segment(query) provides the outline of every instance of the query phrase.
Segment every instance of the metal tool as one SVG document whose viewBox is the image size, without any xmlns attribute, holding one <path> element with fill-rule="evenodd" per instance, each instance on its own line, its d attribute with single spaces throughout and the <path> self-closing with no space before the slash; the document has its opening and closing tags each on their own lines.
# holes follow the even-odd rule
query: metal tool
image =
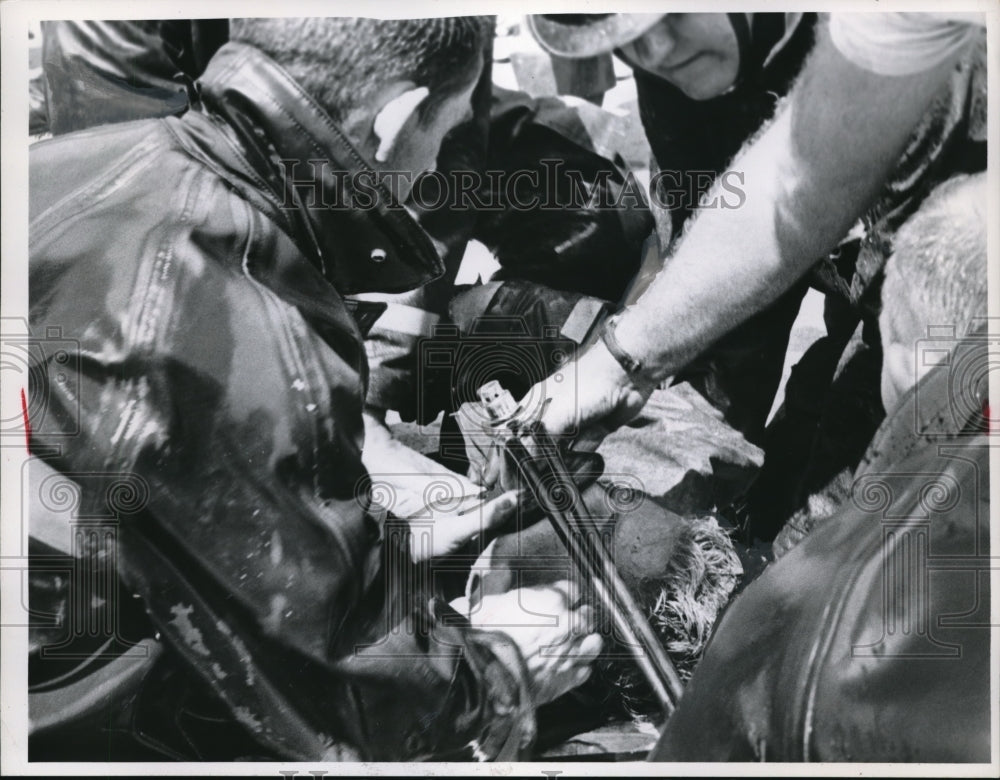
<svg viewBox="0 0 1000 780">
<path fill-rule="evenodd" d="M 611 619 L 620 642 L 626 646 L 643 673 L 667 716 L 672 715 L 683 689 L 681 681 L 669 657 L 616 569 L 611 555 L 604 543 L 563 460 L 555 441 L 538 421 L 527 422 L 518 418 L 520 409 L 508 392 L 495 381 L 480 387 L 479 396 L 491 419 L 491 426 L 565 546 L 572 561 L 586 583 L 592 588 L 598 605 Z"/>
</svg>

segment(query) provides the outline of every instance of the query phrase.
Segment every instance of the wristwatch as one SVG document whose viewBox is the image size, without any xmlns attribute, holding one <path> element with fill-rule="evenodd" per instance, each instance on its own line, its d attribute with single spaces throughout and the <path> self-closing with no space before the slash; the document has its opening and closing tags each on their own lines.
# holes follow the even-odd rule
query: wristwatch
<svg viewBox="0 0 1000 780">
<path fill-rule="evenodd" d="M 643 366 L 642 362 L 631 355 L 622 348 L 615 335 L 615 329 L 619 315 L 615 314 L 606 319 L 601 330 L 601 338 L 607 349 L 627 374 L 634 380 L 640 379 L 637 375 L 642 371 Z"/>
</svg>

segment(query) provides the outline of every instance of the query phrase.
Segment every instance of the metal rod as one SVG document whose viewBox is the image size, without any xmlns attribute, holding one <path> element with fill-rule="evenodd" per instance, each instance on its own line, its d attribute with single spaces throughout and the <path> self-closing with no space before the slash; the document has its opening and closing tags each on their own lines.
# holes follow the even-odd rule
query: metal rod
<svg viewBox="0 0 1000 780">
<path fill-rule="evenodd" d="M 675 668 L 615 567 L 611 555 L 594 529 L 575 483 L 571 479 L 553 440 L 540 427 L 524 428 L 512 427 L 512 435 L 507 441 L 505 447 L 552 524 L 578 570 L 594 589 L 596 598 L 604 613 L 610 616 L 620 637 L 649 683 L 666 714 L 671 715 L 682 693 L 683 687 Z M 565 509 L 553 499 L 553 487 L 562 492 L 570 499 Z M 546 488 L 546 479 L 551 480 L 551 486 Z"/>
</svg>

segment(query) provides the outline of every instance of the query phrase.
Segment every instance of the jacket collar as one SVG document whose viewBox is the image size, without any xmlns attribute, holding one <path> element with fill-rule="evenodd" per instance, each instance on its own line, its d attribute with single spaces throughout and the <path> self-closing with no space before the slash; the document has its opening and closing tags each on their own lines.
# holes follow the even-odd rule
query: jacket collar
<svg viewBox="0 0 1000 780">
<path fill-rule="evenodd" d="M 313 260 L 342 295 L 369 292 L 400 292 L 415 288 L 443 274 L 444 266 L 428 236 L 384 186 L 376 185 L 375 172 L 329 115 L 275 62 L 254 47 L 230 41 L 212 59 L 198 85 L 200 99 L 208 113 L 221 116 L 236 134 L 245 157 L 268 190 L 277 199 L 286 219 L 295 224 L 304 245 L 316 248 Z M 353 193 L 349 182 L 360 182 L 374 194 L 372 208 L 346 208 Z"/>
</svg>

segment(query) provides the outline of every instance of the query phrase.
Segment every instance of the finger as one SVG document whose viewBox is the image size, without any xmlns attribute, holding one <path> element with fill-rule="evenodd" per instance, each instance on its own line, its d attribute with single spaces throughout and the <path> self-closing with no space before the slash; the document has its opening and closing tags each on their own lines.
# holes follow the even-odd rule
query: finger
<svg viewBox="0 0 1000 780">
<path fill-rule="evenodd" d="M 523 423 L 527 423 L 542 419 L 543 415 L 547 410 L 549 395 L 548 390 L 552 387 L 551 382 L 547 381 L 534 384 L 519 401 L 519 411 L 516 417 Z"/>
<path fill-rule="evenodd" d="M 507 490 L 499 495 L 489 499 L 462 508 L 458 515 L 477 515 L 485 519 L 508 512 L 517 505 L 517 490 Z"/>
<path fill-rule="evenodd" d="M 597 656 L 593 653 L 582 653 L 578 646 L 574 646 L 573 650 L 565 654 L 560 660 L 558 667 L 558 673 L 565 675 L 573 675 L 578 669 L 591 666 Z"/>
<path fill-rule="evenodd" d="M 432 556 L 438 556 L 445 555 L 454 551 L 462 545 L 479 534 L 483 527 L 482 522 L 478 513 L 436 518 L 433 529 Z"/>
<path fill-rule="evenodd" d="M 562 662 L 565 669 L 581 664 L 590 664 L 600 655 L 604 645 L 603 639 L 598 633 L 588 633 L 581 635 L 577 635 L 566 641 L 565 649 L 562 655 Z"/>
<path fill-rule="evenodd" d="M 511 490 L 485 502 L 472 506 L 456 515 L 442 516 L 434 518 L 434 555 L 445 555 L 487 530 L 501 525 L 510 519 L 517 504 L 517 490 Z"/>
<path fill-rule="evenodd" d="M 485 488 L 481 485 L 475 483 L 465 476 L 446 468 L 442 467 L 443 470 L 439 473 L 457 481 L 462 495 L 467 496 L 478 496 L 485 492 Z"/>
<path fill-rule="evenodd" d="M 598 634 L 592 633 L 587 635 L 580 641 L 577 653 L 578 657 L 591 660 L 600 654 L 604 646 L 603 638 Z"/>
<path fill-rule="evenodd" d="M 584 652 L 578 647 L 574 646 L 574 649 L 562 655 L 557 662 L 551 664 L 549 670 L 551 674 L 561 676 L 565 678 L 574 676 L 581 669 L 590 668 L 600 655 L 593 651 L 593 644 L 585 648 L 588 652 Z"/>
<path fill-rule="evenodd" d="M 502 453 L 498 446 L 494 444 L 487 455 L 482 473 L 481 485 L 492 487 L 499 478 L 502 465 Z"/>
<path fill-rule="evenodd" d="M 540 703 L 551 701 L 581 685 L 589 678 L 591 671 L 591 666 L 582 666 L 574 669 L 564 670 L 550 675 L 544 691 L 541 695 Z"/>
<path fill-rule="evenodd" d="M 579 592 L 580 588 L 579 584 L 572 579 L 561 579 L 546 585 L 536 585 L 535 588 L 549 592 L 549 599 L 555 601 L 561 609 L 571 612 L 571 607 L 573 603 L 573 597 Z"/>
<path fill-rule="evenodd" d="M 510 519 L 517 507 L 519 491 L 509 489 L 506 493 L 502 493 L 494 499 L 483 504 L 481 513 L 483 528 L 493 528 Z"/>
<path fill-rule="evenodd" d="M 513 458 L 508 452 L 504 451 L 500 458 L 498 479 L 498 483 L 502 489 L 506 490 L 515 489 L 515 487 L 524 484 L 519 467 Z"/>
<path fill-rule="evenodd" d="M 481 493 L 476 495 L 465 495 L 458 499 L 458 505 L 453 507 L 443 501 L 434 507 L 447 507 L 449 514 L 442 517 L 455 516 L 475 515 L 480 514 L 481 508 L 485 507 L 491 502 L 483 501 Z"/>
<path fill-rule="evenodd" d="M 435 554 L 439 555 L 447 553 L 486 530 L 499 526 L 509 519 L 517 503 L 517 491 L 509 491 L 489 501 L 476 504 L 458 514 L 450 516 L 440 516 L 435 519 Z"/>
<path fill-rule="evenodd" d="M 572 619 L 571 623 L 573 634 L 579 636 L 590 634 L 593 630 L 595 622 L 595 613 L 593 609 L 590 605 L 584 604 L 572 612 Z"/>
<path fill-rule="evenodd" d="M 581 409 L 578 386 L 574 383 L 554 387 L 540 415 L 540 419 L 547 432 L 554 436 L 561 436 L 574 431 L 579 431 L 582 422 Z"/>
<path fill-rule="evenodd" d="M 567 605 L 571 608 L 576 608 L 583 601 L 585 593 L 584 583 L 582 582 L 582 578 L 578 571 L 574 570 L 573 575 L 568 579 L 561 581 L 560 588 L 566 599 Z"/>
</svg>

